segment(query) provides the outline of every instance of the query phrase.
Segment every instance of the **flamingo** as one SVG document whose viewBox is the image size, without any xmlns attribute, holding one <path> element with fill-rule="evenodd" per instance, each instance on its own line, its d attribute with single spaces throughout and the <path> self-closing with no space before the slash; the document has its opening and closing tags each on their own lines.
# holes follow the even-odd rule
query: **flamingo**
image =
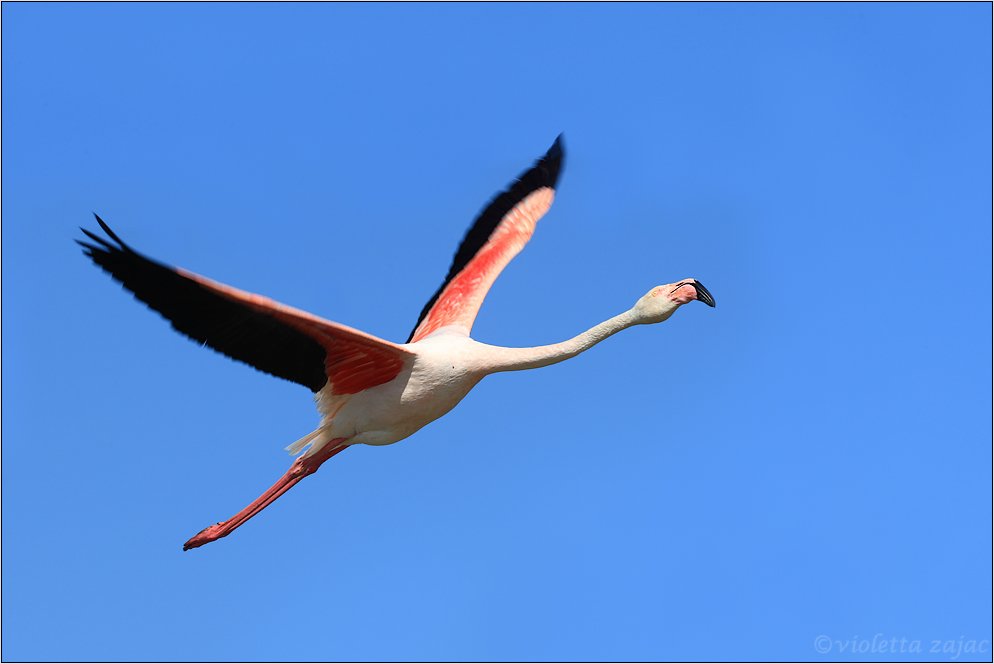
<svg viewBox="0 0 994 664">
<path fill-rule="evenodd" d="M 562 343 L 529 348 L 498 347 L 474 341 L 469 334 L 478 311 L 496 277 L 529 240 L 538 221 L 550 208 L 564 157 L 561 134 L 545 155 L 508 188 L 493 199 L 469 229 L 440 288 L 426 304 L 406 343 L 396 344 L 257 295 L 224 285 L 180 268 L 169 267 L 141 255 L 123 242 L 97 214 L 93 214 L 109 240 L 81 228 L 92 243 L 76 239 L 90 259 L 143 302 L 169 320 L 176 330 L 209 347 L 264 372 L 302 385 L 313 391 L 321 426 L 285 448 L 296 457 L 288 471 L 265 493 L 230 519 L 205 528 L 183 545 L 187 551 L 228 535 L 328 460 L 354 444 L 382 446 L 399 442 L 450 411 L 488 374 L 549 366 L 573 357 L 627 327 L 666 321 L 679 307 L 696 299 L 714 308 L 714 298 L 696 278 L 653 287 L 632 308 Z"/>
</svg>

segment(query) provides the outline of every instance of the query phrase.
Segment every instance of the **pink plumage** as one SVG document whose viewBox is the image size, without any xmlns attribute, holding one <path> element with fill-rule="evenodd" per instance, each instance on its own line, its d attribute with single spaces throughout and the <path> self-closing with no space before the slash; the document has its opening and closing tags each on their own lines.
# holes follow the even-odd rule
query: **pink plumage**
<svg viewBox="0 0 994 664">
<path fill-rule="evenodd" d="M 303 452 L 275 485 L 234 517 L 203 530 L 183 545 L 189 550 L 226 536 L 336 454 L 353 444 L 386 445 L 400 441 L 451 410 L 477 383 L 490 373 L 536 368 L 569 359 L 628 326 L 666 321 L 680 305 L 696 299 L 714 307 L 713 297 L 697 280 L 688 279 L 654 288 L 636 302 L 634 307 L 565 342 L 533 348 L 507 348 L 480 344 L 469 336 L 483 299 L 500 273 L 529 240 L 538 222 L 551 207 L 563 159 L 561 136 L 542 159 L 484 208 L 460 246 L 445 281 L 425 307 L 407 343 L 396 344 L 273 301 L 146 258 L 125 245 L 98 216 L 97 220 L 112 242 L 82 229 L 95 244 L 81 241 L 87 255 L 184 334 L 228 356 L 279 377 L 304 385 L 314 392 L 321 418 L 320 427 L 286 448 L 293 454 Z"/>
</svg>

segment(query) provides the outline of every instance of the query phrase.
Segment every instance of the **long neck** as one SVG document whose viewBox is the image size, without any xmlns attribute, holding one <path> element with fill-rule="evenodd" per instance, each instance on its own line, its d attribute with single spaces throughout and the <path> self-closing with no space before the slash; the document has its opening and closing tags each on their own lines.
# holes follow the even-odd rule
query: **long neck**
<svg viewBox="0 0 994 664">
<path fill-rule="evenodd" d="M 530 369 L 551 365 L 573 357 L 592 347 L 601 341 L 624 329 L 638 323 L 631 311 L 627 311 L 599 324 L 572 339 L 557 344 L 528 348 L 514 348 L 492 347 L 492 354 L 487 368 L 489 373 Z"/>
</svg>

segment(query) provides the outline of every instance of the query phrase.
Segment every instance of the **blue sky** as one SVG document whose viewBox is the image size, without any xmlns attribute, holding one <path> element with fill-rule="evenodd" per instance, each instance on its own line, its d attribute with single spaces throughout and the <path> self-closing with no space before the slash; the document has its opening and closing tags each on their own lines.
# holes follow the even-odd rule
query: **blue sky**
<svg viewBox="0 0 994 664">
<path fill-rule="evenodd" d="M 4 3 L 2 19 L 3 659 L 936 659 L 989 661 L 991 644 L 991 4 L 842 5 L 85 5 Z M 545 151 L 562 131 L 568 153 L 555 206 L 491 291 L 473 330 L 479 341 L 517 347 L 561 341 L 625 309 L 654 285 L 696 276 L 715 294 L 717 309 L 691 304 L 664 324 L 628 330 L 574 360 L 547 369 L 490 376 L 450 414 L 394 447 L 353 449 L 337 457 L 227 539 L 184 554 L 183 541 L 248 504 L 290 466 L 283 449 L 318 423 L 308 390 L 237 364 L 178 335 L 83 258 L 74 240 L 96 211 L 128 242 L 148 255 L 399 342 L 443 278 L 459 240 L 483 204 Z"/>
</svg>

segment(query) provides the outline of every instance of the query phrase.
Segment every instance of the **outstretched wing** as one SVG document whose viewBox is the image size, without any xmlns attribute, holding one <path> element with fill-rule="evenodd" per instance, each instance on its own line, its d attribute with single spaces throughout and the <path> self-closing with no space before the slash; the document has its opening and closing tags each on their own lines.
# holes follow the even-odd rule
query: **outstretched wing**
<svg viewBox="0 0 994 664">
<path fill-rule="evenodd" d="M 236 289 L 184 270 L 165 266 L 138 254 L 122 242 L 97 215 L 97 221 L 115 245 L 86 230 L 80 229 L 97 244 L 78 241 L 85 249 L 84 253 L 142 301 L 168 319 L 176 330 L 228 356 L 275 376 L 301 384 L 317 393 L 330 381 L 336 394 L 351 394 L 392 380 L 414 355 L 400 346 L 257 295 Z"/>
<path fill-rule="evenodd" d="M 443 284 L 423 309 L 417 324 L 408 339 L 408 343 L 419 341 L 442 327 L 456 325 L 463 326 L 468 334 L 486 294 L 501 271 L 529 240 L 537 222 L 549 209 L 553 201 L 556 183 L 563 163 L 564 153 L 561 134 L 544 157 L 525 173 L 507 190 L 495 197 L 479 216 L 467 233 L 455 256 L 453 263 Z"/>
</svg>

